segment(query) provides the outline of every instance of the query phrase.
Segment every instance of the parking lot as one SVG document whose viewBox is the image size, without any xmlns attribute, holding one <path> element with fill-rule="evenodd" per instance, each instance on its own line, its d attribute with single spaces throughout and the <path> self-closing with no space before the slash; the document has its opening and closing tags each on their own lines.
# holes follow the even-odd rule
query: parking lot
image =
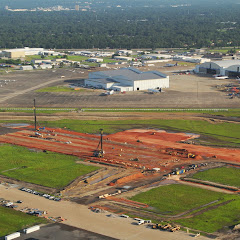
<svg viewBox="0 0 240 240">
<path fill-rule="evenodd" d="M 17 239 L 22 240 L 27 240 L 31 239 L 38 240 L 48 240 L 50 239 L 63 240 L 69 239 L 74 240 L 87 240 L 85 239 L 92 240 L 114 240 L 115 238 L 110 237 L 99 234 L 82 229 L 63 224 L 61 224 L 55 223 L 57 224 L 52 224 L 44 226 L 38 231 L 25 235 L 22 234 L 20 238 Z"/>
<path fill-rule="evenodd" d="M 109 96 L 102 96 L 103 90 L 97 89 L 91 89 L 91 91 L 52 92 L 36 92 L 36 90 L 47 86 L 62 85 L 67 85 L 74 82 L 83 83 L 83 79 L 88 77 L 88 70 L 76 69 L 78 70 L 64 69 L 57 69 L 56 71 L 48 70 L 25 72 L 18 72 L 0 75 L 0 80 L 11 80 L 0 88 L 0 102 L 2 107 L 32 107 L 32 100 L 36 98 L 38 107 L 72 107 L 76 108 L 89 107 L 141 107 L 184 108 L 230 108 L 239 107 L 239 98 L 230 99 L 225 93 L 217 90 L 215 85 L 233 83 L 237 81 L 233 79 L 216 80 L 212 77 L 195 75 L 190 74 L 186 75 L 178 72 L 193 68 L 181 66 L 177 67 L 163 67 L 164 64 L 146 68 L 139 68 L 144 71 L 151 70 L 157 70 L 170 76 L 170 89 L 164 89 L 164 92 L 151 94 L 147 91 L 129 92 L 123 94 L 119 92 Z M 101 69 L 94 69 L 93 71 L 98 71 Z"/>
</svg>

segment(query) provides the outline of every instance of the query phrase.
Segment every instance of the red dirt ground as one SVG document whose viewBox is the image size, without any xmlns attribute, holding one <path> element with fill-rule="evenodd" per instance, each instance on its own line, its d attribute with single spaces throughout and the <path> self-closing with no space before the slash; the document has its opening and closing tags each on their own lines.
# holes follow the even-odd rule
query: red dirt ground
<svg viewBox="0 0 240 240">
<path fill-rule="evenodd" d="M 48 128 L 38 133 L 42 133 L 42 137 L 36 137 L 35 133 L 31 127 L 27 127 L 17 132 L 4 135 L 0 135 L 0 142 L 14 144 L 24 146 L 30 148 L 34 148 L 78 156 L 83 159 L 117 165 L 124 167 L 133 167 L 139 169 L 150 169 L 158 167 L 162 170 L 170 170 L 173 165 L 188 163 L 192 161 L 200 161 L 204 157 L 211 157 L 215 156 L 219 159 L 240 163 L 240 150 L 234 149 L 215 148 L 189 144 L 179 143 L 179 141 L 185 141 L 199 136 L 196 135 L 189 135 L 182 133 L 168 133 L 163 131 L 149 130 L 130 130 L 110 135 L 104 137 L 103 147 L 105 152 L 104 158 L 97 158 L 93 157 L 93 151 L 97 148 L 99 141 L 99 136 L 89 134 L 79 133 L 61 129 L 54 129 Z M 176 149 L 176 154 L 170 155 L 164 151 L 166 148 L 185 149 L 190 153 L 198 155 L 196 159 L 189 159 L 180 154 Z"/>
</svg>

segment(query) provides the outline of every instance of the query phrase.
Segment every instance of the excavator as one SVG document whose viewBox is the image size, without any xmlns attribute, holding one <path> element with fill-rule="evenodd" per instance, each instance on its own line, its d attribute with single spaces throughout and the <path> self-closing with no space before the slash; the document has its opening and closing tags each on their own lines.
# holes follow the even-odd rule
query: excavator
<svg viewBox="0 0 240 240">
<path fill-rule="evenodd" d="M 104 157 L 104 153 L 105 153 L 103 149 L 103 129 L 100 129 L 100 136 L 101 134 L 100 140 L 99 142 L 96 150 L 94 150 L 93 155 L 95 157 L 101 158 Z"/>
<path fill-rule="evenodd" d="M 197 156 L 193 154 L 191 154 L 193 153 L 188 153 L 188 158 L 195 158 Z"/>
</svg>

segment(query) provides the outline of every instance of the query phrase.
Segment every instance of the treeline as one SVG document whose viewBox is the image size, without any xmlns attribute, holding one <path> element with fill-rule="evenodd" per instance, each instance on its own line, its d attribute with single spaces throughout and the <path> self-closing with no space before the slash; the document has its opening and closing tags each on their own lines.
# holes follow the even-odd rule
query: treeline
<svg viewBox="0 0 240 240">
<path fill-rule="evenodd" d="M 53 12 L 14 12 L 4 11 L 0 12 L 0 48 L 13 48 L 26 46 L 33 47 L 39 47 L 63 49 L 80 48 L 158 48 L 185 47 L 192 48 L 209 47 L 240 46 L 240 4 L 233 5 L 221 5 L 217 8 L 204 6 L 175 8 L 140 8 L 124 10 L 118 9 L 105 9 L 94 12 L 79 12 L 75 11 Z"/>
</svg>

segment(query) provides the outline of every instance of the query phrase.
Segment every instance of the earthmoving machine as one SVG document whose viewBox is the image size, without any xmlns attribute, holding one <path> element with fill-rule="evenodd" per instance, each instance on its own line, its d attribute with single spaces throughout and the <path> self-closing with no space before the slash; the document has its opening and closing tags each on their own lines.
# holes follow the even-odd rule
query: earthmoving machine
<svg viewBox="0 0 240 240">
<path fill-rule="evenodd" d="M 103 129 L 100 129 L 100 140 L 99 142 L 96 150 L 94 150 L 93 155 L 94 157 L 98 157 L 99 158 L 103 157 L 105 152 L 104 153 L 103 146 Z"/>
<path fill-rule="evenodd" d="M 188 153 L 188 158 L 195 158 L 197 156 L 193 154 L 191 154 L 193 153 Z"/>
<path fill-rule="evenodd" d="M 195 154 L 187 152 L 189 151 L 185 149 L 171 148 L 166 148 L 166 153 L 173 156 L 178 156 L 186 158 L 195 158 L 196 156 Z"/>
<path fill-rule="evenodd" d="M 158 223 L 153 225 L 152 224 L 152 229 L 161 229 L 162 225 Z"/>
<path fill-rule="evenodd" d="M 180 226 L 178 225 L 174 226 L 169 229 L 172 233 L 173 232 L 180 230 Z"/>
<path fill-rule="evenodd" d="M 161 227 L 162 230 L 167 230 L 171 228 L 172 228 L 171 223 L 170 225 L 169 223 Z"/>
</svg>

